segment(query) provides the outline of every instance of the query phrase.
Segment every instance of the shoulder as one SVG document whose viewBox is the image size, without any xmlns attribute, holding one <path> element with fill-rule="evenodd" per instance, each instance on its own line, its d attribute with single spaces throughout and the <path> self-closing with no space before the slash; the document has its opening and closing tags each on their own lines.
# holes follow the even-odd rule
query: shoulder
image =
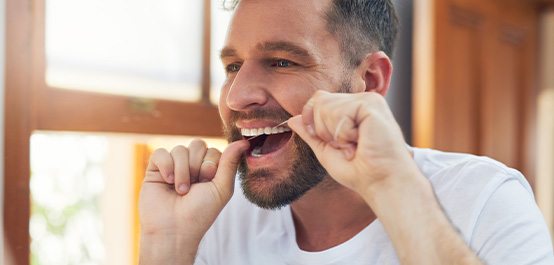
<svg viewBox="0 0 554 265">
<path fill-rule="evenodd" d="M 466 242 L 473 248 L 482 259 L 491 264 L 526 264 L 531 261 L 540 261 L 553 262 L 552 247 L 547 227 L 535 201 L 531 187 L 523 175 L 518 171 L 490 158 L 466 154 L 442 152 L 434 150 L 414 148 L 414 158 L 420 169 L 432 184 L 438 199 L 448 217 L 461 234 Z"/>
<path fill-rule="evenodd" d="M 517 194 L 520 198 L 515 198 L 515 201 L 533 198 L 532 191 L 528 183 L 520 172 L 490 158 L 458 153 L 439 152 L 435 150 L 414 148 L 414 158 L 421 171 L 431 182 L 438 200 L 451 220 L 463 234 L 465 239 L 469 242 L 476 222 L 487 203 L 494 203 L 490 199 L 493 195 L 500 196 L 505 192 L 501 187 L 507 183 L 513 183 L 521 192 Z"/>
<path fill-rule="evenodd" d="M 474 197 L 479 195 L 484 196 L 490 196 L 504 183 L 508 181 L 514 181 L 532 196 L 532 190 L 529 184 L 523 175 L 518 171 L 488 157 L 460 153 L 442 152 L 437 150 L 413 148 L 414 154 L 414 158 L 420 170 L 429 180 L 433 186 L 437 194 L 444 199 L 457 199 L 453 196 L 460 196 L 465 197 L 470 196 Z"/>
<path fill-rule="evenodd" d="M 413 148 L 414 158 L 420 169 L 431 182 L 441 183 L 451 181 L 455 178 L 461 178 L 479 183 L 487 183 L 498 178 L 501 180 L 514 179 L 519 181 L 525 188 L 531 192 L 531 188 L 523 176 L 520 172 L 486 156 L 478 156 L 469 154 L 449 152 L 445 152 L 429 149 Z"/>
</svg>

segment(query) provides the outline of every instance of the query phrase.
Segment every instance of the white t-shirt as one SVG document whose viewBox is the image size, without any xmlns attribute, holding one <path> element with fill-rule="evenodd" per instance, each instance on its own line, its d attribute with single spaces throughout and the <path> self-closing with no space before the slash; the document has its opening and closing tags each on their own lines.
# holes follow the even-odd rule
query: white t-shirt
<svg viewBox="0 0 554 265">
<path fill-rule="evenodd" d="M 489 158 L 457 153 L 449 153 L 426 149 L 413 148 L 414 158 L 419 168 L 432 184 L 438 199 L 450 220 L 466 242 L 486 264 L 493 265 L 554 264 L 553 250 L 548 230 L 534 199 L 531 188 L 521 173 Z M 279 210 L 264 210 L 247 201 L 238 185 L 234 195 L 202 240 L 195 264 L 218 265 L 243 265 L 252 264 L 261 265 L 286 264 L 290 265 L 381 264 L 400 264 L 392 244 L 379 220 L 373 222 L 348 241 L 324 251 L 316 252 L 303 251 L 297 245 L 290 207 L 284 207 Z"/>
</svg>

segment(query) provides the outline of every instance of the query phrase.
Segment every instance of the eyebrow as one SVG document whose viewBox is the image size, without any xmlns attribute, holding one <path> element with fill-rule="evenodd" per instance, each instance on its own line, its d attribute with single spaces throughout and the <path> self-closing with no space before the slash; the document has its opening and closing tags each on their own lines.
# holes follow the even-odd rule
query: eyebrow
<svg viewBox="0 0 554 265">
<path fill-rule="evenodd" d="M 221 50 L 220 54 L 220 58 L 222 59 L 228 57 L 233 57 L 237 55 L 237 51 L 233 48 L 229 47 L 225 47 Z"/>
<path fill-rule="evenodd" d="M 303 58 L 312 58 L 311 53 L 307 50 L 295 44 L 289 42 L 283 41 L 274 41 L 268 42 L 261 43 L 256 46 L 257 50 L 264 52 L 284 52 L 289 53 L 295 56 Z M 230 47 L 226 47 L 221 50 L 220 57 L 222 59 L 228 57 L 232 57 L 237 56 L 237 52 L 234 48 Z"/>
<path fill-rule="evenodd" d="M 275 42 L 265 42 L 257 45 L 257 49 L 264 52 L 286 52 L 294 55 L 300 57 L 312 57 L 310 53 L 305 49 L 295 44 L 289 42 L 283 41 L 279 41 Z"/>
</svg>

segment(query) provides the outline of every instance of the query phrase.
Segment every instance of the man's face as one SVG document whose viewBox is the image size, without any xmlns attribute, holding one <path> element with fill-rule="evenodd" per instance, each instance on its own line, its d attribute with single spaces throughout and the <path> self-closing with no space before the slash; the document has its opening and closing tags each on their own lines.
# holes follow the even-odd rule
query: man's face
<svg viewBox="0 0 554 265">
<path fill-rule="evenodd" d="M 251 201 L 265 208 L 277 208 L 288 204 L 298 198 L 326 177 L 326 173 L 315 157 L 310 148 L 294 133 L 284 131 L 286 127 L 271 131 L 270 129 L 294 115 L 300 114 L 304 105 L 316 90 L 341 91 L 348 89 L 349 84 L 340 55 L 338 43 L 332 35 L 327 32 L 323 16 L 329 1 L 313 0 L 298 1 L 294 0 L 264 0 L 258 1 L 244 0 L 239 3 L 228 31 L 225 47 L 222 51 L 222 61 L 227 73 L 227 79 L 222 90 L 219 107 L 228 140 L 234 141 L 256 135 L 265 130 L 265 134 L 251 141 L 251 148 L 245 154 L 239 167 L 239 172 L 244 193 Z"/>
</svg>

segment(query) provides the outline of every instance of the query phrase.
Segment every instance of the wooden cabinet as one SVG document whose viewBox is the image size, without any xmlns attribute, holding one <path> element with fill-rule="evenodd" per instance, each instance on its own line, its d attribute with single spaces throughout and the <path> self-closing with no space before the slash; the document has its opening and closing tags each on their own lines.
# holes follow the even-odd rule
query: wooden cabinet
<svg viewBox="0 0 554 265">
<path fill-rule="evenodd" d="M 537 49 L 538 3 L 530 1 L 494 0 L 424 0 L 415 2 L 415 19 L 414 42 L 415 47 L 414 70 L 414 146 L 430 147 L 444 150 L 466 152 L 492 157 L 524 172 L 532 184 L 534 179 L 533 166 L 535 115 Z"/>
</svg>

